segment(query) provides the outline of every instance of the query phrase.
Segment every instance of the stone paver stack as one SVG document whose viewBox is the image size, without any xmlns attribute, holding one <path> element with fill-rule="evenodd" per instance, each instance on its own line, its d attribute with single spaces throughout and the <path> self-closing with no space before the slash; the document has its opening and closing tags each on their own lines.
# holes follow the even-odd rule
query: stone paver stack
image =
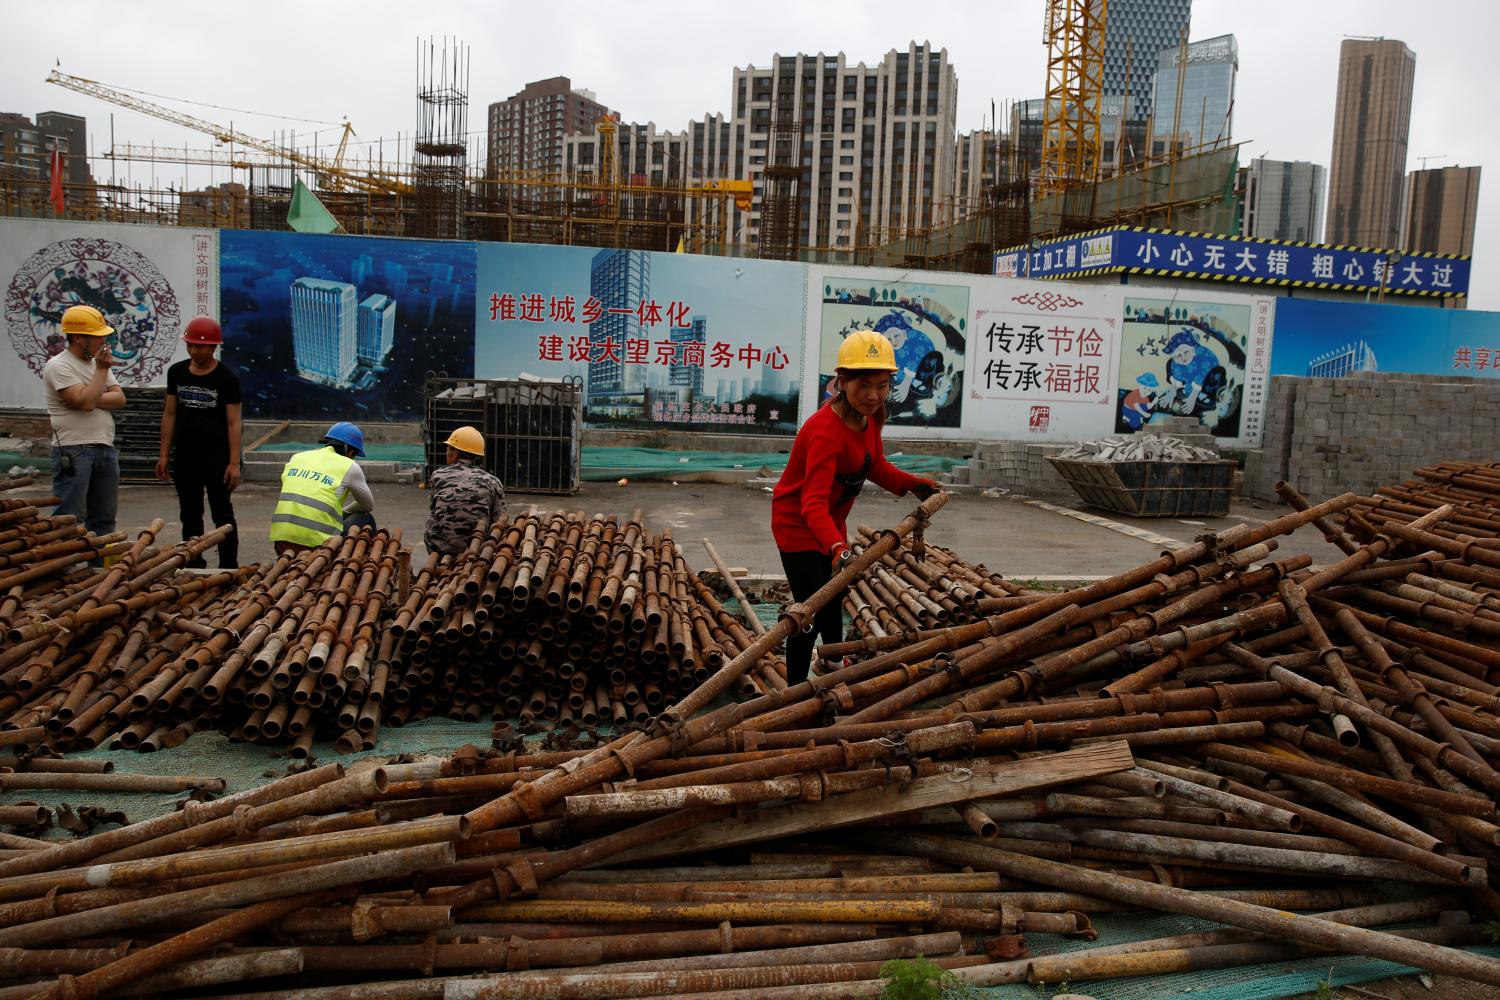
<svg viewBox="0 0 1500 1000">
<path fill-rule="evenodd" d="M 1344 378 L 1274 377 L 1269 392 L 1263 446 L 1247 460 L 1245 492 L 1259 499 L 1275 501 L 1274 483 L 1286 479 L 1309 497 L 1323 497 L 1349 490 L 1366 494 L 1379 485 L 1402 479 L 1411 469 L 1441 460 L 1488 460 L 1500 453 L 1500 381 L 1442 376 L 1364 373 Z"/>
</svg>

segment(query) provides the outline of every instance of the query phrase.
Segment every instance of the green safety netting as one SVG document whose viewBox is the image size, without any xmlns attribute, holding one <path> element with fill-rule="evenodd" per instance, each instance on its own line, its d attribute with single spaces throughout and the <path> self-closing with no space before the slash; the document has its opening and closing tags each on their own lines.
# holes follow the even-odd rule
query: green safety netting
<svg viewBox="0 0 1500 1000">
<path fill-rule="evenodd" d="M 365 459 L 369 461 L 398 462 L 421 464 L 425 462 L 424 447 L 419 444 L 383 443 L 368 443 L 365 447 Z M 286 453 L 294 453 L 318 447 L 317 442 L 280 442 L 263 445 L 256 450 L 256 455 L 271 452 Z"/>
<path fill-rule="evenodd" d="M 788 460 L 787 454 L 758 452 L 683 451 L 661 449 L 585 447 L 583 451 L 583 480 L 608 480 L 623 477 L 650 479 L 668 479 L 699 472 L 767 469 L 772 474 L 779 474 Z M 926 455 L 892 454 L 887 456 L 894 465 L 912 474 L 937 475 L 961 463 L 957 459 Z"/>
<path fill-rule="evenodd" d="M 583 447 L 581 477 L 585 481 L 611 481 L 621 478 L 646 479 L 674 479 L 697 473 L 743 470 L 768 470 L 770 475 L 779 474 L 789 457 L 782 453 L 698 451 L 619 447 Z M 938 456 L 906 454 L 889 454 L 888 459 L 899 468 L 912 474 L 934 476 L 953 468 L 962 460 Z M 422 446 L 414 444 L 371 444 L 366 447 L 366 458 L 373 461 L 392 461 L 419 464 L 425 461 Z M 260 447 L 259 452 L 295 452 L 316 446 L 310 442 L 279 442 Z"/>
<path fill-rule="evenodd" d="M 8 470 L 14 467 L 28 468 L 35 471 L 29 474 L 44 473 L 50 475 L 50 458 L 46 455 L 23 455 L 17 452 L 0 451 L 0 478 L 7 478 L 9 474 Z"/>
<path fill-rule="evenodd" d="M 1227 968 L 1193 970 L 1177 974 L 1065 983 L 1019 984 L 976 989 L 973 993 L 998 1000 L 1044 1000 L 1059 992 L 1074 992 L 1101 1000 L 1159 1000 L 1171 997 L 1190 997 L 1194 1000 L 1271 1000 L 1315 993 L 1323 982 L 1333 988 L 1414 973 L 1420 971 L 1397 963 L 1360 956 L 1345 955 L 1317 957 Z M 1223 926 L 1206 920 L 1162 914 L 1096 914 L 1090 918 L 1099 938 L 1092 942 L 1039 934 L 1027 935 L 1035 956 L 1050 955 L 1218 929 Z M 1463 948 L 1476 954 L 1500 958 L 1500 945 Z"/>
</svg>

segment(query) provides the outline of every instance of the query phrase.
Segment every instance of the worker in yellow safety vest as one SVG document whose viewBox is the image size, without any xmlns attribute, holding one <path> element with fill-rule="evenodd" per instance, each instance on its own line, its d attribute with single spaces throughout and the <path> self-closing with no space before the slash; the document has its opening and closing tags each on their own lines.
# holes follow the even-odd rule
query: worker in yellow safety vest
<svg viewBox="0 0 1500 1000">
<path fill-rule="evenodd" d="M 294 454 L 282 471 L 280 496 L 272 518 L 270 537 L 277 554 L 314 547 L 352 527 L 374 524 L 369 512 L 374 508 L 373 496 L 361 468 L 354 459 L 365 455 L 361 428 L 352 423 L 340 422 L 333 425 L 320 441 L 325 446 Z"/>
</svg>

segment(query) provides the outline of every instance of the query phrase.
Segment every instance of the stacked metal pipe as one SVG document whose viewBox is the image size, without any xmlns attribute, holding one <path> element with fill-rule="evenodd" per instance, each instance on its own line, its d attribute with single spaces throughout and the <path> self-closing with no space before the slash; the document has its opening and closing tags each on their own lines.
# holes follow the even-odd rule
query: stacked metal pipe
<svg viewBox="0 0 1500 1000">
<path fill-rule="evenodd" d="M 164 522 L 157 520 L 130 543 L 123 532 L 101 537 L 87 533 L 72 516 L 42 515 L 39 509 L 57 504 L 57 498 L 5 499 L 0 499 L 0 625 L 4 632 L 0 656 L 0 743 L 25 755 L 45 742 L 60 748 L 95 745 L 119 730 L 128 697 L 157 678 L 191 637 L 184 631 L 173 631 L 147 649 L 148 634 L 163 622 L 182 621 L 200 629 L 199 616 L 213 617 L 237 601 L 237 586 L 254 572 L 248 569 L 179 579 L 177 571 L 223 538 L 223 529 L 176 546 L 160 548 L 153 543 Z M 178 742 L 191 732 L 160 720 L 130 728 L 131 745 Z"/>
<path fill-rule="evenodd" d="M 260 566 L 198 578 L 176 578 L 171 573 L 222 538 L 220 530 L 171 549 L 153 547 L 160 521 L 127 546 L 123 534 L 95 540 L 66 518 L 39 518 L 35 506 L 0 500 L 0 588 L 0 623 L 9 628 L 0 661 L 0 710 L 8 714 L 0 746 L 89 748 L 100 745 L 148 750 L 177 745 L 198 728 L 217 727 L 237 739 L 290 745 L 295 756 L 307 756 L 316 737 L 332 739 L 343 752 L 374 747 L 382 724 L 397 726 L 438 713 L 465 720 L 518 718 L 522 729 L 585 730 L 638 727 L 751 643 L 750 635 L 691 571 L 668 532 L 655 536 L 635 518 L 531 513 L 501 520 L 457 556 L 434 556 L 413 576 L 400 532 L 359 532 Z M 785 687 L 785 664 L 768 655 L 737 681 L 749 695 Z M 107 571 L 74 570 L 80 560 L 95 555 L 121 559 Z"/>
<path fill-rule="evenodd" d="M 548 728 L 593 727 L 604 723 L 623 728 L 645 723 L 670 700 L 689 691 L 751 642 L 743 626 L 724 609 L 691 570 L 668 530 L 658 535 L 643 528 L 638 510 L 631 518 L 575 513 L 538 514 L 534 509 L 514 519 L 502 519 L 458 556 L 430 557 L 390 626 L 376 661 L 401 665 L 389 684 L 396 705 L 389 722 L 441 712 L 472 720 L 489 713 Z M 741 688 L 752 693 L 785 686 L 784 667 L 767 660 L 741 678 Z"/>
<path fill-rule="evenodd" d="M 1023 588 L 980 565 L 970 564 L 952 551 L 936 545 L 919 543 L 886 556 L 850 588 L 842 607 L 860 635 L 879 637 L 899 636 L 926 629 L 974 621 L 986 613 L 1022 603 L 1014 598 L 1027 592 Z M 872 528 L 860 524 L 854 546 L 858 552 L 878 537 Z"/>
<path fill-rule="evenodd" d="M 939 493 L 889 532 L 867 533 L 851 567 L 654 714 L 648 726 L 590 750 L 459 752 L 447 758 L 345 774 L 335 765 L 73 842 L 0 856 L 0 970 L 23 996 L 106 995 L 129 984 L 223 996 L 376 997 L 876 997 L 882 960 L 923 953 L 975 985 L 1086 979 L 1353 952 L 1500 986 L 1500 961 L 1455 948 L 1487 937 L 1477 922 L 1495 913 L 1486 868 L 1500 846 L 1500 692 L 1489 683 L 1500 662 L 1497 550 L 1453 526 L 1453 504 L 1377 525 L 1350 494 L 1314 505 L 1287 490 L 1294 514 L 1209 535 L 1116 576 L 1057 594 L 1016 593 L 976 569 L 974 607 L 948 625 L 921 621 L 822 649 L 822 674 L 723 704 L 787 636 L 856 579 L 894 578 L 928 555 L 911 542 L 947 498 Z M 459 580 L 475 582 L 467 611 L 481 606 L 490 568 L 503 564 L 491 608 L 507 578 L 567 603 L 555 573 L 521 573 L 543 559 L 542 526 L 529 516 L 476 541 L 464 558 L 430 563 L 396 613 L 402 635 L 374 645 L 407 643 L 427 601 L 452 623 Z M 1227 930 L 1048 956 L 1053 934 L 1090 935 L 1090 913 L 1144 908 L 1218 920 Z M 1308 524 L 1334 537 L 1347 555 L 1318 568 L 1305 556 L 1276 560 L 1276 539 Z M 680 556 L 659 538 L 653 564 L 637 531 L 631 545 L 609 547 L 622 601 L 635 563 L 677 576 Z M 554 558 L 581 549 L 587 523 L 561 515 Z M 429 661 L 459 654 L 429 641 Z M 270 992 L 245 993 L 241 981 L 259 979 Z"/>
<path fill-rule="evenodd" d="M 99 569 L 74 569 L 89 550 L 48 557 L 9 590 L 0 611 L 6 641 L 0 653 L 0 709 L 7 717 L 0 744 L 31 751 L 44 744 L 53 750 L 109 746 L 148 749 L 177 745 L 203 726 L 220 725 L 244 734 L 248 728 L 308 726 L 311 716 L 298 716 L 293 706 L 328 694 L 296 687 L 277 699 L 278 681 L 289 675 L 275 671 L 297 655 L 321 668 L 299 678 L 314 684 L 323 677 L 321 660 L 344 627 L 357 632 L 354 643 L 337 645 L 340 653 L 351 658 L 370 644 L 383 590 L 370 587 L 365 571 L 400 541 L 381 534 L 340 540 L 339 546 L 242 569 L 196 575 L 177 572 L 223 539 L 227 526 L 170 548 L 153 545 L 163 523 L 159 519 L 128 545 L 111 537 L 98 552 L 105 564 Z M 272 655 L 256 661 L 272 639 L 295 640 L 285 659 Z"/>
</svg>

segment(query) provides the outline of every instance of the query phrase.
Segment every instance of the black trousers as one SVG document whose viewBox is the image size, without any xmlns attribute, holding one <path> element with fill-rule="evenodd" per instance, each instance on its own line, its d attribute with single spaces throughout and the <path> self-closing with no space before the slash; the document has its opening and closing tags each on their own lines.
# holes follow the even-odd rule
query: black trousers
<svg viewBox="0 0 1500 1000">
<path fill-rule="evenodd" d="M 787 639 L 785 659 L 788 667 L 788 684 L 797 684 L 807 679 L 813 650 L 819 639 L 824 643 L 836 643 L 842 640 L 842 596 L 830 602 L 815 615 L 812 632 L 799 632 Z M 794 601 L 805 601 L 830 580 L 833 576 L 831 557 L 826 553 L 815 551 L 789 552 L 781 551 L 780 556 Z"/>
<path fill-rule="evenodd" d="M 174 457 L 172 473 L 173 481 L 178 496 L 180 518 L 184 540 L 204 534 L 204 496 L 206 492 L 210 512 L 216 526 L 234 525 L 235 518 L 228 488 L 224 481 L 228 460 L 227 456 L 197 456 L 184 460 L 180 455 Z M 219 569 L 238 567 L 238 530 L 229 535 L 218 547 Z M 191 565 L 205 566 L 201 558 Z"/>
</svg>

